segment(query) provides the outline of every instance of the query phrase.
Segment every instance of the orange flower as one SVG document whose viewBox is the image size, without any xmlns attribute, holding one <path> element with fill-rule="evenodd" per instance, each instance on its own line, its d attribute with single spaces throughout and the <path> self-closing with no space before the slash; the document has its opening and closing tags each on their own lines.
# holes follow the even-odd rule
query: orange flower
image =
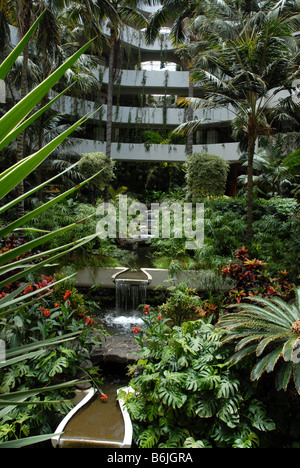
<svg viewBox="0 0 300 468">
<path fill-rule="evenodd" d="M 70 295 L 71 295 L 72 291 L 71 290 L 67 290 L 64 295 L 63 298 L 65 300 L 67 300 Z"/>
<path fill-rule="evenodd" d="M 162 316 L 158 316 L 157 318 L 158 320 L 162 320 Z"/>
<path fill-rule="evenodd" d="M 86 317 L 85 324 L 86 325 L 92 325 L 93 324 L 93 320 L 89 317 Z"/>
<path fill-rule="evenodd" d="M 55 304 L 55 307 L 60 307 L 60 305 L 57 301 Z"/>
<path fill-rule="evenodd" d="M 101 399 L 102 401 L 106 401 L 108 397 L 107 396 L 106 394 L 101 394 Z"/>
<path fill-rule="evenodd" d="M 26 293 L 31 292 L 33 291 L 33 289 L 32 285 L 27 285 L 24 289 L 24 294 L 28 294 Z"/>
<path fill-rule="evenodd" d="M 44 309 L 43 313 L 44 317 L 49 317 L 50 315 L 50 311 L 46 309 Z"/>
<path fill-rule="evenodd" d="M 138 334 L 141 329 L 140 327 L 132 327 L 133 332 L 134 334 Z"/>
</svg>

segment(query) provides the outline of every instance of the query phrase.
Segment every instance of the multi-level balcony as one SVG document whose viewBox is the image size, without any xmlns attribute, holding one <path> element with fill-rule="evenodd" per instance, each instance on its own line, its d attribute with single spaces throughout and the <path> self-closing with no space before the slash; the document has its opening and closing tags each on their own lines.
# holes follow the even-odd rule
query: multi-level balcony
<svg viewBox="0 0 300 468">
<path fill-rule="evenodd" d="M 185 71 L 176 71 L 167 68 L 163 70 L 132 69 L 120 71 L 118 82 L 115 86 L 115 104 L 117 91 L 121 97 L 125 97 L 126 104 L 114 105 L 113 112 L 113 121 L 114 135 L 120 134 L 131 125 L 135 125 L 135 136 L 148 129 L 158 132 L 163 129 L 169 131 L 187 121 L 187 110 L 176 105 L 177 97 L 188 96 L 189 88 L 189 73 Z M 212 111 L 199 110 L 194 112 L 194 118 L 202 122 L 194 140 L 195 144 L 193 148 L 195 152 L 203 151 L 218 154 L 228 161 L 233 162 L 239 160 L 238 144 L 232 141 L 230 137 L 230 122 L 233 118 L 233 114 L 230 109 L 216 109 Z M 186 162 L 186 148 L 184 144 L 160 145 L 143 144 L 143 138 L 128 140 L 128 135 L 125 140 L 115 137 L 112 146 L 112 158 L 117 160 L 132 161 L 153 161 Z M 167 34 L 163 34 L 155 43 L 150 46 L 146 44 L 143 33 L 132 28 L 125 28 L 122 35 L 122 41 L 131 47 L 131 64 L 130 68 L 134 68 L 134 58 L 138 53 L 143 62 L 156 60 L 160 61 L 163 47 L 164 58 L 171 61 L 175 58 L 174 49 L 169 40 Z M 76 143 L 73 149 L 79 154 L 97 151 L 106 151 L 105 128 L 107 117 L 107 107 L 105 103 L 105 95 L 108 82 L 108 69 L 104 67 L 94 72 L 101 77 L 103 94 L 102 99 L 104 103 L 100 111 L 89 122 L 89 126 L 99 129 L 99 120 L 102 127 L 101 131 L 86 131 L 81 140 L 76 139 Z M 55 104 L 55 109 L 65 115 L 67 119 L 73 120 L 75 114 L 83 115 L 90 111 L 95 111 L 99 105 L 93 101 L 75 99 L 69 96 L 65 96 Z M 156 95 L 165 96 L 172 96 L 170 106 L 155 105 L 155 99 Z M 147 106 L 144 99 L 141 105 L 136 104 L 140 96 L 154 96 L 154 103 Z M 12 41 L 17 42 L 14 28 L 12 28 Z M 195 93 L 199 92 L 202 86 L 196 86 Z M 94 101 L 99 101 L 97 96 Z"/>
</svg>

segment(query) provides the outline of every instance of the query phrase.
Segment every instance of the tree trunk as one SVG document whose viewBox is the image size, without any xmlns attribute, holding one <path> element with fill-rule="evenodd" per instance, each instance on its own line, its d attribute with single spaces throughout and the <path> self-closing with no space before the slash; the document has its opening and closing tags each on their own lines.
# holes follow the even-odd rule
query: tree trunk
<svg viewBox="0 0 300 468">
<path fill-rule="evenodd" d="M 111 163 L 111 157 L 112 135 L 112 128 L 113 106 L 113 100 L 114 78 L 114 71 L 115 51 L 116 37 L 114 29 L 111 29 L 110 53 L 109 58 L 109 77 L 107 97 L 107 113 L 106 136 L 106 153 L 109 163 Z M 106 186 L 105 189 L 104 198 L 105 202 L 108 202 L 109 196 L 109 186 Z"/>
<path fill-rule="evenodd" d="M 21 1 L 23 2 L 19 6 L 20 8 L 17 12 L 17 19 L 19 34 L 22 38 L 30 28 L 31 24 L 31 16 L 33 7 L 32 0 Z M 27 93 L 27 85 L 28 63 L 29 49 L 27 44 L 23 51 L 23 61 L 21 79 L 21 100 L 25 97 Z M 25 134 L 23 131 L 17 138 L 17 153 L 16 158 L 18 162 L 22 160 L 24 156 L 24 140 Z M 24 214 L 24 200 L 18 203 L 18 217 L 22 217 Z M 22 196 L 24 193 L 24 179 L 19 184 L 17 188 L 18 192 L 18 196 Z M 22 231 L 20 231 L 20 237 L 22 240 Z"/>
<path fill-rule="evenodd" d="M 248 171 L 247 194 L 247 222 L 246 241 L 246 245 L 249 250 L 252 242 L 253 232 L 253 162 L 255 150 L 256 137 L 250 137 L 249 141 L 248 154 Z"/>
<path fill-rule="evenodd" d="M 25 46 L 23 53 L 23 62 L 21 76 L 21 100 L 25 97 L 27 93 L 27 83 L 28 61 L 28 46 Z M 24 141 L 25 133 L 23 132 L 17 136 L 17 153 L 16 158 L 18 162 L 22 160 L 24 156 Z M 18 218 L 22 217 L 24 214 L 24 199 L 18 203 Z M 18 193 L 18 196 L 22 196 L 24 193 L 24 179 L 18 185 L 17 189 Z M 21 232 L 20 230 L 20 238 L 21 236 Z"/>
<path fill-rule="evenodd" d="M 188 155 L 192 155 L 193 153 L 193 132 L 190 128 L 188 131 L 187 138 L 187 153 Z M 189 105 L 188 108 L 188 120 L 189 122 L 193 120 L 193 109 L 191 105 Z M 193 86 L 190 75 L 189 73 L 189 97 L 192 98 L 193 96 Z"/>
</svg>

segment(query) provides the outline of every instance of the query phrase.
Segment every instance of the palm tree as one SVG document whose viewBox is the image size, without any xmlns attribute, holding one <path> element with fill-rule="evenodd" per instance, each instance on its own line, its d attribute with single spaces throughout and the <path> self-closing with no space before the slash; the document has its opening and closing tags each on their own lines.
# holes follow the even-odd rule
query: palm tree
<svg viewBox="0 0 300 468">
<path fill-rule="evenodd" d="M 253 159 L 257 142 L 260 134 L 269 137 L 277 126 L 284 120 L 295 122 L 281 107 L 273 90 L 290 89 L 292 82 L 299 73 L 299 69 L 296 65 L 295 58 L 299 50 L 298 38 L 293 35 L 293 29 L 297 23 L 291 4 L 296 5 L 297 1 L 283 2 L 261 1 L 246 2 L 239 0 L 213 0 L 200 2 L 205 13 L 195 18 L 193 24 L 194 31 L 198 36 L 198 41 L 192 45 L 196 53 L 193 63 L 193 80 L 203 83 L 203 98 L 184 99 L 183 102 L 190 104 L 195 108 L 213 109 L 228 106 L 236 116 L 232 123 L 235 136 L 238 136 L 243 147 L 247 146 L 248 161 L 247 208 L 247 228 L 246 243 L 250 248 L 252 240 L 253 202 Z M 195 123 L 178 127 L 177 133 L 195 127 Z M 289 9 L 283 8 L 282 3 L 289 4 Z"/>
<path fill-rule="evenodd" d="M 122 29 L 126 25 L 133 25 L 139 28 L 145 27 L 147 25 L 147 21 L 143 14 L 138 11 L 138 5 L 144 3 L 139 0 L 110 0 L 113 7 L 117 12 L 119 20 L 116 27 L 111 21 L 109 24 L 110 31 L 108 68 L 109 70 L 109 77 L 107 93 L 107 116 L 106 139 L 106 154 L 109 160 L 111 159 L 112 131 L 113 94 L 114 84 L 118 76 L 120 68 L 120 64 L 117 60 L 120 55 L 120 50 L 121 44 L 119 37 Z M 105 190 L 105 198 L 107 202 L 109 192 L 109 187 L 107 186 Z M 147 1 L 151 5 L 151 0 Z"/>
<path fill-rule="evenodd" d="M 191 30 L 188 30 L 187 25 L 195 13 L 196 9 L 196 4 L 191 0 L 161 0 L 162 5 L 150 18 L 148 26 L 145 33 L 147 42 L 152 43 L 159 35 L 161 28 L 171 22 L 172 24 L 170 35 L 173 45 L 177 47 L 183 44 L 192 42 L 194 38 Z M 187 69 L 191 68 L 190 67 L 192 57 L 191 53 L 191 49 L 184 48 L 180 50 L 181 59 Z M 187 154 L 192 154 L 193 150 L 193 133 L 191 129 L 187 133 Z M 193 110 L 192 106 L 188 106 L 188 113 L 187 117 L 189 122 L 193 121 Z M 189 98 L 193 98 L 193 83 L 190 76 L 189 83 Z"/>
<path fill-rule="evenodd" d="M 2 22 L 5 19 L 17 27 L 20 40 L 24 37 L 36 19 L 46 7 L 58 8 L 62 8 L 66 5 L 64 0 L 46 0 L 37 2 L 33 0 L 19 0 L 15 1 L 9 0 L 1 0 Z M 57 44 L 58 38 L 58 24 L 54 21 L 55 15 L 48 10 L 39 25 L 38 31 L 38 37 L 47 54 L 52 47 L 54 43 Z M 28 92 L 28 83 L 27 78 L 28 74 L 29 52 L 29 47 L 27 43 L 23 51 L 23 56 L 21 77 L 20 94 L 22 100 Z M 23 159 L 24 155 L 24 131 L 17 136 L 17 147 L 16 156 L 17 162 Z M 24 203 L 22 200 L 18 205 L 19 218 L 24 215 Z M 18 186 L 18 193 L 20 197 L 24 192 L 24 180 Z"/>
<path fill-rule="evenodd" d="M 282 148 L 277 144 L 274 138 L 267 139 L 262 137 L 259 142 L 259 147 L 254 155 L 253 162 L 253 167 L 255 174 L 253 178 L 254 185 L 258 186 L 268 197 L 273 197 L 277 195 L 281 196 L 285 193 L 286 194 L 293 186 L 293 182 L 292 178 L 288 176 L 286 169 L 282 164 L 283 160 Z M 247 184 L 248 179 L 247 174 L 238 177 L 238 181 L 243 184 Z M 244 161 L 244 165 L 248 166 L 248 156 L 247 153 L 241 156 L 240 160 Z"/>
</svg>

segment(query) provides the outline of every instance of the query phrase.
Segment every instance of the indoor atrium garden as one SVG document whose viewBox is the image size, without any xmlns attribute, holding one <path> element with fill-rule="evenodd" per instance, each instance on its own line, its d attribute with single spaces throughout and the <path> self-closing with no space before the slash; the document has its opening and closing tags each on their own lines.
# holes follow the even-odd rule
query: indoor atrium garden
<svg viewBox="0 0 300 468">
<path fill-rule="evenodd" d="M 251 448 L 299 448 L 300 432 L 300 229 L 299 44 L 300 0 L 278 1 L 200 0 L 196 2 L 162 1 L 145 15 L 142 10 L 155 6 L 156 1 L 119 0 L 47 2 L 22 0 L 0 4 L 0 387 L 0 448 L 52 448 L 59 424 L 76 406 L 75 396 L 92 388 L 100 397 L 100 407 L 121 401 L 133 427 L 131 449 Z M 121 122 L 130 92 L 121 93 L 125 72 L 141 72 L 142 36 L 150 49 L 155 40 L 161 40 L 160 59 L 165 95 L 157 95 L 143 79 L 135 107 L 160 112 L 162 123 L 153 128 L 130 114 Z M 188 71 L 190 84 L 184 97 L 171 85 L 164 67 L 169 51 L 159 29 L 172 23 L 170 34 L 179 72 Z M 233 118 L 211 131 L 212 122 L 195 118 L 197 111 L 212 112 L 219 108 L 231 110 Z M 239 147 L 238 157 L 209 150 L 212 140 L 206 140 L 199 151 L 198 139 L 217 136 L 223 137 L 213 148 Z M 122 156 L 125 147 L 134 152 L 134 144 L 142 146 L 149 160 Z M 199 226 L 196 210 L 184 212 L 189 207 L 201 206 L 201 243 L 190 243 Z M 168 126 L 169 110 L 182 110 L 183 120 Z M 77 150 L 87 134 L 94 150 Z M 158 207 L 167 209 L 168 231 L 162 215 L 152 216 Z M 184 161 L 170 158 L 176 148 L 184 148 Z M 125 25 L 134 29 L 135 35 L 125 41 Z M 100 414 L 97 420 L 100 427 L 112 424 Z M 81 102 L 94 103 L 82 116 Z M 9 38 L 13 30 L 18 32 L 17 45 Z M 119 393 L 112 397 L 108 390 L 116 385 Z M 137 41 L 139 47 L 130 49 L 130 40 Z M 155 156 L 162 149 L 167 158 Z M 70 99 L 73 103 L 72 111 L 66 109 Z M 127 210 L 124 233 L 124 202 Z M 182 226 L 191 222 L 189 233 Z"/>
</svg>

